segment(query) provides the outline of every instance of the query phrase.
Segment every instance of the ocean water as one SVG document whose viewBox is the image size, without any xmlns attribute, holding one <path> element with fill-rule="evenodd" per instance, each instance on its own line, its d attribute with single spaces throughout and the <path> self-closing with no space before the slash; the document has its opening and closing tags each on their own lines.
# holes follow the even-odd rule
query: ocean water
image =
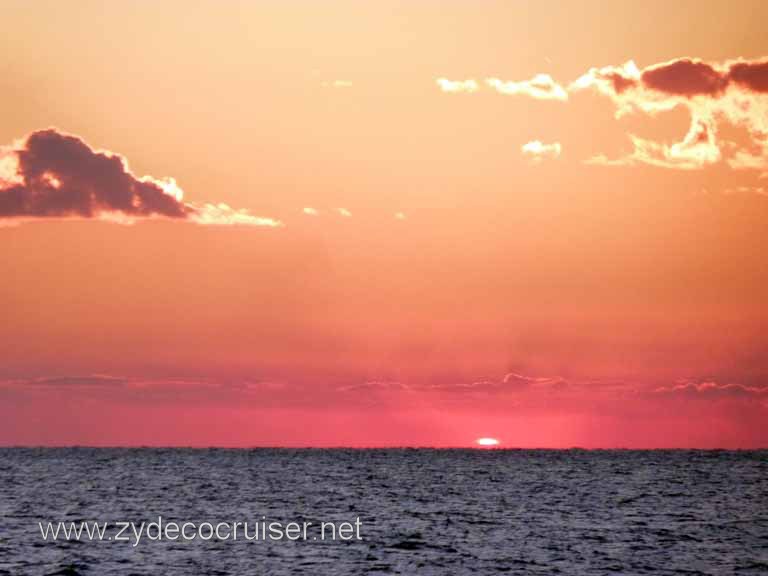
<svg viewBox="0 0 768 576">
<path fill-rule="evenodd" d="M 768 574 L 768 451 L 411 450 L 215 449 L 74 449 L 0 449 L 0 574 L 120 575 L 333 574 L 477 575 L 494 574 Z M 351 523 L 359 518 L 359 534 L 348 540 L 319 539 L 314 528 L 301 540 L 171 540 L 115 540 L 121 523 L 156 522 L 159 515 L 163 522 L 227 523 L 257 521 Z M 110 540 L 43 540 L 38 522 L 106 522 Z"/>
</svg>

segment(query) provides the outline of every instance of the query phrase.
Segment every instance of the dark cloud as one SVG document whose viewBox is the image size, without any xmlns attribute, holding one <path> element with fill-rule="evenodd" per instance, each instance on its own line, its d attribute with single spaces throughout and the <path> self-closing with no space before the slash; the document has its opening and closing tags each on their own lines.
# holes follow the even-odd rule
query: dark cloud
<svg viewBox="0 0 768 576">
<path fill-rule="evenodd" d="M 768 60 L 747 61 L 743 60 L 720 63 L 708 63 L 695 58 L 684 57 L 666 62 L 651 65 L 641 70 L 631 61 L 621 66 L 610 66 L 592 69 L 571 84 L 570 90 L 593 86 L 617 97 L 627 92 L 636 92 L 641 93 L 645 90 L 651 90 L 664 95 L 688 98 L 698 96 L 721 97 L 730 86 L 740 89 L 744 92 L 768 93 Z"/>
<path fill-rule="evenodd" d="M 620 94 L 626 90 L 632 88 L 636 85 L 636 81 L 621 74 L 616 72 L 606 74 L 606 78 L 610 81 L 613 87 L 614 91 L 618 94 Z"/>
<path fill-rule="evenodd" d="M 722 73 L 709 64 L 696 60 L 684 58 L 646 68 L 643 72 L 641 77 L 643 84 L 647 87 L 661 92 L 683 96 L 708 95 L 717 95 L 723 92 L 728 85 L 729 79 L 727 74 Z"/>
<path fill-rule="evenodd" d="M 53 128 L 30 133 L 20 144 L 0 149 L 0 225 L 36 218 L 96 218 L 129 223 L 139 218 L 158 217 L 188 221 L 203 225 L 282 226 L 279 221 L 250 214 L 247 210 L 232 208 L 224 203 L 204 204 L 184 202 L 182 191 L 171 178 L 159 179 L 147 176 L 139 178 L 129 171 L 127 161 L 121 156 L 111 152 L 93 150 L 79 137 L 61 133 Z"/>
<path fill-rule="evenodd" d="M 16 183 L 0 190 L 0 217 L 53 217 L 72 216 L 90 218 L 105 212 L 118 212 L 128 216 L 149 216 L 156 215 L 173 218 L 185 218 L 194 210 L 167 190 L 173 184 L 148 178 L 138 179 L 130 173 L 124 158 L 110 153 L 94 151 L 79 138 L 48 129 L 31 133 L 20 150 L 16 151 L 18 162 Z"/>
<path fill-rule="evenodd" d="M 757 92 L 768 92 L 768 61 L 760 61 L 756 62 L 738 62 L 731 65 L 729 73 L 729 76 L 732 81 L 750 90 Z"/>
</svg>

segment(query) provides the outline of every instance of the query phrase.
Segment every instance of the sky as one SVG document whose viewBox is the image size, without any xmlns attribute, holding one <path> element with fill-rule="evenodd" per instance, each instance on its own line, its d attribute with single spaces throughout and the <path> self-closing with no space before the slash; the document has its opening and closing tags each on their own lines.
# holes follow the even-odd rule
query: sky
<svg viewBox="0 0 768 576">
<path fill-rule="evenodd" d="M 478 2 L 442 1 L 76 2 L 7 0 L 0 13 L 0 445 L 327 446 L 472 446 L 478 437 L 498 438 L 505 447 L 767 447 L 768 441 L 768 75 L 767 4 L 763 2 Z"/>
</svg>

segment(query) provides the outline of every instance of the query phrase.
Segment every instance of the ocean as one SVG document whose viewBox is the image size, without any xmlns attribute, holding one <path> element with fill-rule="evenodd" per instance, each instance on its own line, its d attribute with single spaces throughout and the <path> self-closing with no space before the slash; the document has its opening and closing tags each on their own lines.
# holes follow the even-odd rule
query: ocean
<svg viewBox="0 0 768 576">
<path fill-rule="evenodd" d="M 562 574 L 566 575 L 645 574 L 768 574 L 768 451 L 490 450 L 385 449 L 174 449 L 0 448 L 0 574 L 61 575 L 295 575 L 403 574 L 408 575 Z M 52 535 L 58 525 L 103 527 L 103 534 L 64 537 L 64 528 Z"/>
</svg>

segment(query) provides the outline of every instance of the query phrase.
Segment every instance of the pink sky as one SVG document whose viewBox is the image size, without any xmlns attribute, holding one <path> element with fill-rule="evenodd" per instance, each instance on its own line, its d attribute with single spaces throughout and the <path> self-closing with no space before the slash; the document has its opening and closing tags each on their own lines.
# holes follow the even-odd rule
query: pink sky
<svg viewBox="0 0 768 576">
<path fill-rule="evenodd" d="M 593 3 L 362 3 L 334 0 L 320 5 L 310 2 L 111 4 L 84 1 L 78 10 L 56 2 L 6 3 L 0 67 L 0 273 L 0 441 L 2 445 L 468 446 L 481 436 L 498 437 L 506 447 L 755 447 L 768 445 L 768 259 L 768 46 L 761 24 L 768 16 L 763 2 Z"/>
</svg>

